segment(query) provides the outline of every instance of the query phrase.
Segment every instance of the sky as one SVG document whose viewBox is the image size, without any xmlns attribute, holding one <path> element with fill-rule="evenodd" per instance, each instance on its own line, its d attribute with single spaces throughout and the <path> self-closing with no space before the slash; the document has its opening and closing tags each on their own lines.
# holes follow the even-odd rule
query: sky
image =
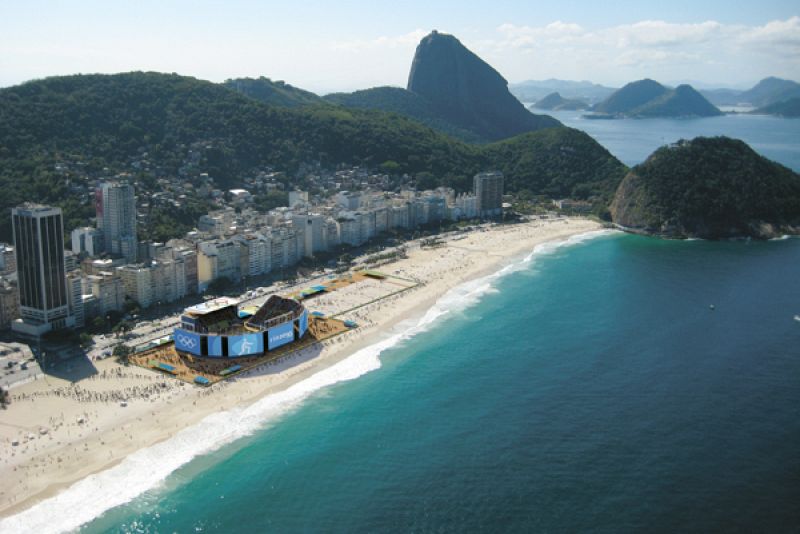
<svg viewBox="0 0 800 534">
<path fill-rule="evenodd" d="M 493 66 L 511 83 L 548 78 L 587 80 L 615 87 L 646 76 L 668 84 L 690 82 L 701 88 L 716 87 L 747 88 L 768 75 L 800 80 L 800 5 L 798 1 L 677 0 L 663 1 L 496 1 L 446 0 L 291 2 L 236 0 L 220 1 L 0 0 L 0 88 L 47 76 L 80 73 L 111 73 L 135 70 L 173 72 L 218 82 L 229 78 L 265 76 L 323 94 L 386 85 L 405 86 L 415 48 L 420 39 L 434 29 L 452 35 Z"/>
</svg>

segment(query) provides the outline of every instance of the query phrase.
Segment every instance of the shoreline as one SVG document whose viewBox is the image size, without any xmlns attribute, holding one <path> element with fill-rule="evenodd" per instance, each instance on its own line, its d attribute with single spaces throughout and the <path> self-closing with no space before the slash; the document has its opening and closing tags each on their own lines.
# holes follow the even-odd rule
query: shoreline
<svg viewBox="0 0 800 534">
<path fill-rule="evenodd" d="M 12 483 L 0 497 L 0 527 L 13 528 L 12 520 L 25 521 L 21 516 L 47 499 L 59 498 L 70 492 L 63 490 L 95 476 L 120 468 L 127 458 L 146 449 L 160 446 L 215 416 L 236 410 L 236 415 L 245 417 L 261 408 L 271 409 L 270 401 L 280 402 L 279 397 L 290 397 L 293 389 L 316 377 L 324 382 L 323 373 L 334 374 L 336 366 L 363 351 L 373 350 L 376 359 L 383 349 L 378 346 L 415 328 L 440 299 L 454 288 L 488 276 L 501 275 L 505 265 L 513 265 L 515 258 L 532 257 L 539 245 L 566 242 L 572 237 L 604 229 L 600 224 L 584 219 L 554 219 L 498 227 L 469 233 L 459 240 L 451 240 L 439 248 L 410 250 L 407 258 L 382 266 L 382 270 L 394 270 L 422 280 L 421 286 L 390 300 L 372 305 L 370 323 L 338 339 L 294 353 L 286 359 L 255 369 L 228 382 L 206 389 L 178 385 L 153 400 L 131 402 L 127 409 L 116 405 L 91 406 L 90 426 L 98 419 L 98 425 L 85 436 L 75 424 L 62 425 L 49 434 L 51 442 L 55 433 L 64 440 L 35 454 L 31 453 L 10 463 L 9 447 L 0 441 L 0 474 Z M 255 431 L 272 417 L 263 417 L 245 429 L 233 427 L 206 448 L 201 447 L 166 472 L 155 483 L 191 459 Z M 122 368 L 133 376 L 119 379 L 125 383 L 164 382 L 164 378 L 147 371 Z M 0 412 L 0 440 L 9 436 L 7 412 L 22 411 L 37 400 L 15 402 L 6 413 Z M 278 416 L 321 387 L 360 376 L 337 376 L 332 382 L 313 388 L 296 399 L 288 398 L 289 407 L 280 411 Z M 118 364 L 100 362 L 103 372 L 119 368 Z M 92 519 L 83 517 L 78 525 L 61 525 L 55 529 L 72 528 Z M 43 385 L 39 383 L 19 388 L 32 390 Z M 407 322 L 413 324 L 397 333 L 399 325 Z M 53 454 L 67 457 L 53 462 Z M 104 509 L 122 504 L 115 501 Z M 72 438 L 71 430 L 78 432 L 77 438 Z"/>
</svg>

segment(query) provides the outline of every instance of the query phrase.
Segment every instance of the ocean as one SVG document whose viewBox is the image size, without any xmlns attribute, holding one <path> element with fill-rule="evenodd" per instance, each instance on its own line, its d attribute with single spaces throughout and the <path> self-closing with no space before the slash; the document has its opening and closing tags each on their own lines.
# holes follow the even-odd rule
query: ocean
<svg viewBox="0 0 800 534">
<path fill-rule="evenodd" d="M 28 521 L 46 526 L 62 516 L 77 524 L 98 514 L 80 532 L 361 532 L 365 531 L 508 532 L 791 532 L 800 526 L 800 321 L 800 239 L 754 242 L 665 241 L 616 233 L 595 234 L 540 248 L 495 275 L 463 285 L 444 297 L 420 321 L 401 325 L 380 346 L 368 348 L 276 398 L 218 415 L 222 436 L 209 436 L 217 427 L 197 428 L 172 440 L 173 456 L 155 448 L 72 490 Z M 172 466 L 205 451 L 170 474 Z M 104 511 L 116 499 L 126 503 Z"/>
<path fill-rule="evenodd" d="M 585 131 L 625 164 L 631 166 L 640 163 L 659 147 L 683 139 L 691 139 L 698 136 L 718 136 L 723 135 L 743 140 L 759 153 L 800 173 L 800 119 L 788 119 L 765 115 L 733 114 L 710 118 L 682 119 L 661 118 L 645 119 L 593 120 L 580 118 L 586 112 L 574 111 L 561 111 L 548 113 L 568 126 Z"/>
</svg>

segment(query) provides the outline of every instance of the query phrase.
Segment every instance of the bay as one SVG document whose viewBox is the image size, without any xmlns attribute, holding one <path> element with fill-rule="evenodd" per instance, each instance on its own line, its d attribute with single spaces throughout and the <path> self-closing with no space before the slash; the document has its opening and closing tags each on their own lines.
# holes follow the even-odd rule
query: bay
<svg viewBox="0 0 800 534">
<path fill-rule="evenodd" d="M 642 162 L 659 147 L 683 139 L 690 139 L 700 136 L 725 136 L 743 140 L 759 153 L 800 173 L 800 119 L 789 119 L 766 115 L 732 114 L 708 118 L 684 118 L 622 119 L 610 120 L 584 119 L 582 111 L 559 111 L 548 113 L 568 126 L 585 131 L 625 164 L 631 166 Z"/>
</svg>

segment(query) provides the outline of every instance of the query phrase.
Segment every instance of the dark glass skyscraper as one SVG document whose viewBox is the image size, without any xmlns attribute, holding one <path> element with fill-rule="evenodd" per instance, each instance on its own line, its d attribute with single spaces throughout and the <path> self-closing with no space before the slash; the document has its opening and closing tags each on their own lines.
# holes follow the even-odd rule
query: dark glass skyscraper
<svg viewBox="0 0 800 534">
<path fill-rule="evenodd" d="M 61 209 L 38 205 L 29 204 L 12 209 L 12 220 L 17 264 L 21 322 L 17 321 L 13 325 L 13 329 L 23 334 L 38 336 L 50 330 L 71 326 L 68 315 L 68 302 L 64 255 L 63 221 Z"/>
</svg>

